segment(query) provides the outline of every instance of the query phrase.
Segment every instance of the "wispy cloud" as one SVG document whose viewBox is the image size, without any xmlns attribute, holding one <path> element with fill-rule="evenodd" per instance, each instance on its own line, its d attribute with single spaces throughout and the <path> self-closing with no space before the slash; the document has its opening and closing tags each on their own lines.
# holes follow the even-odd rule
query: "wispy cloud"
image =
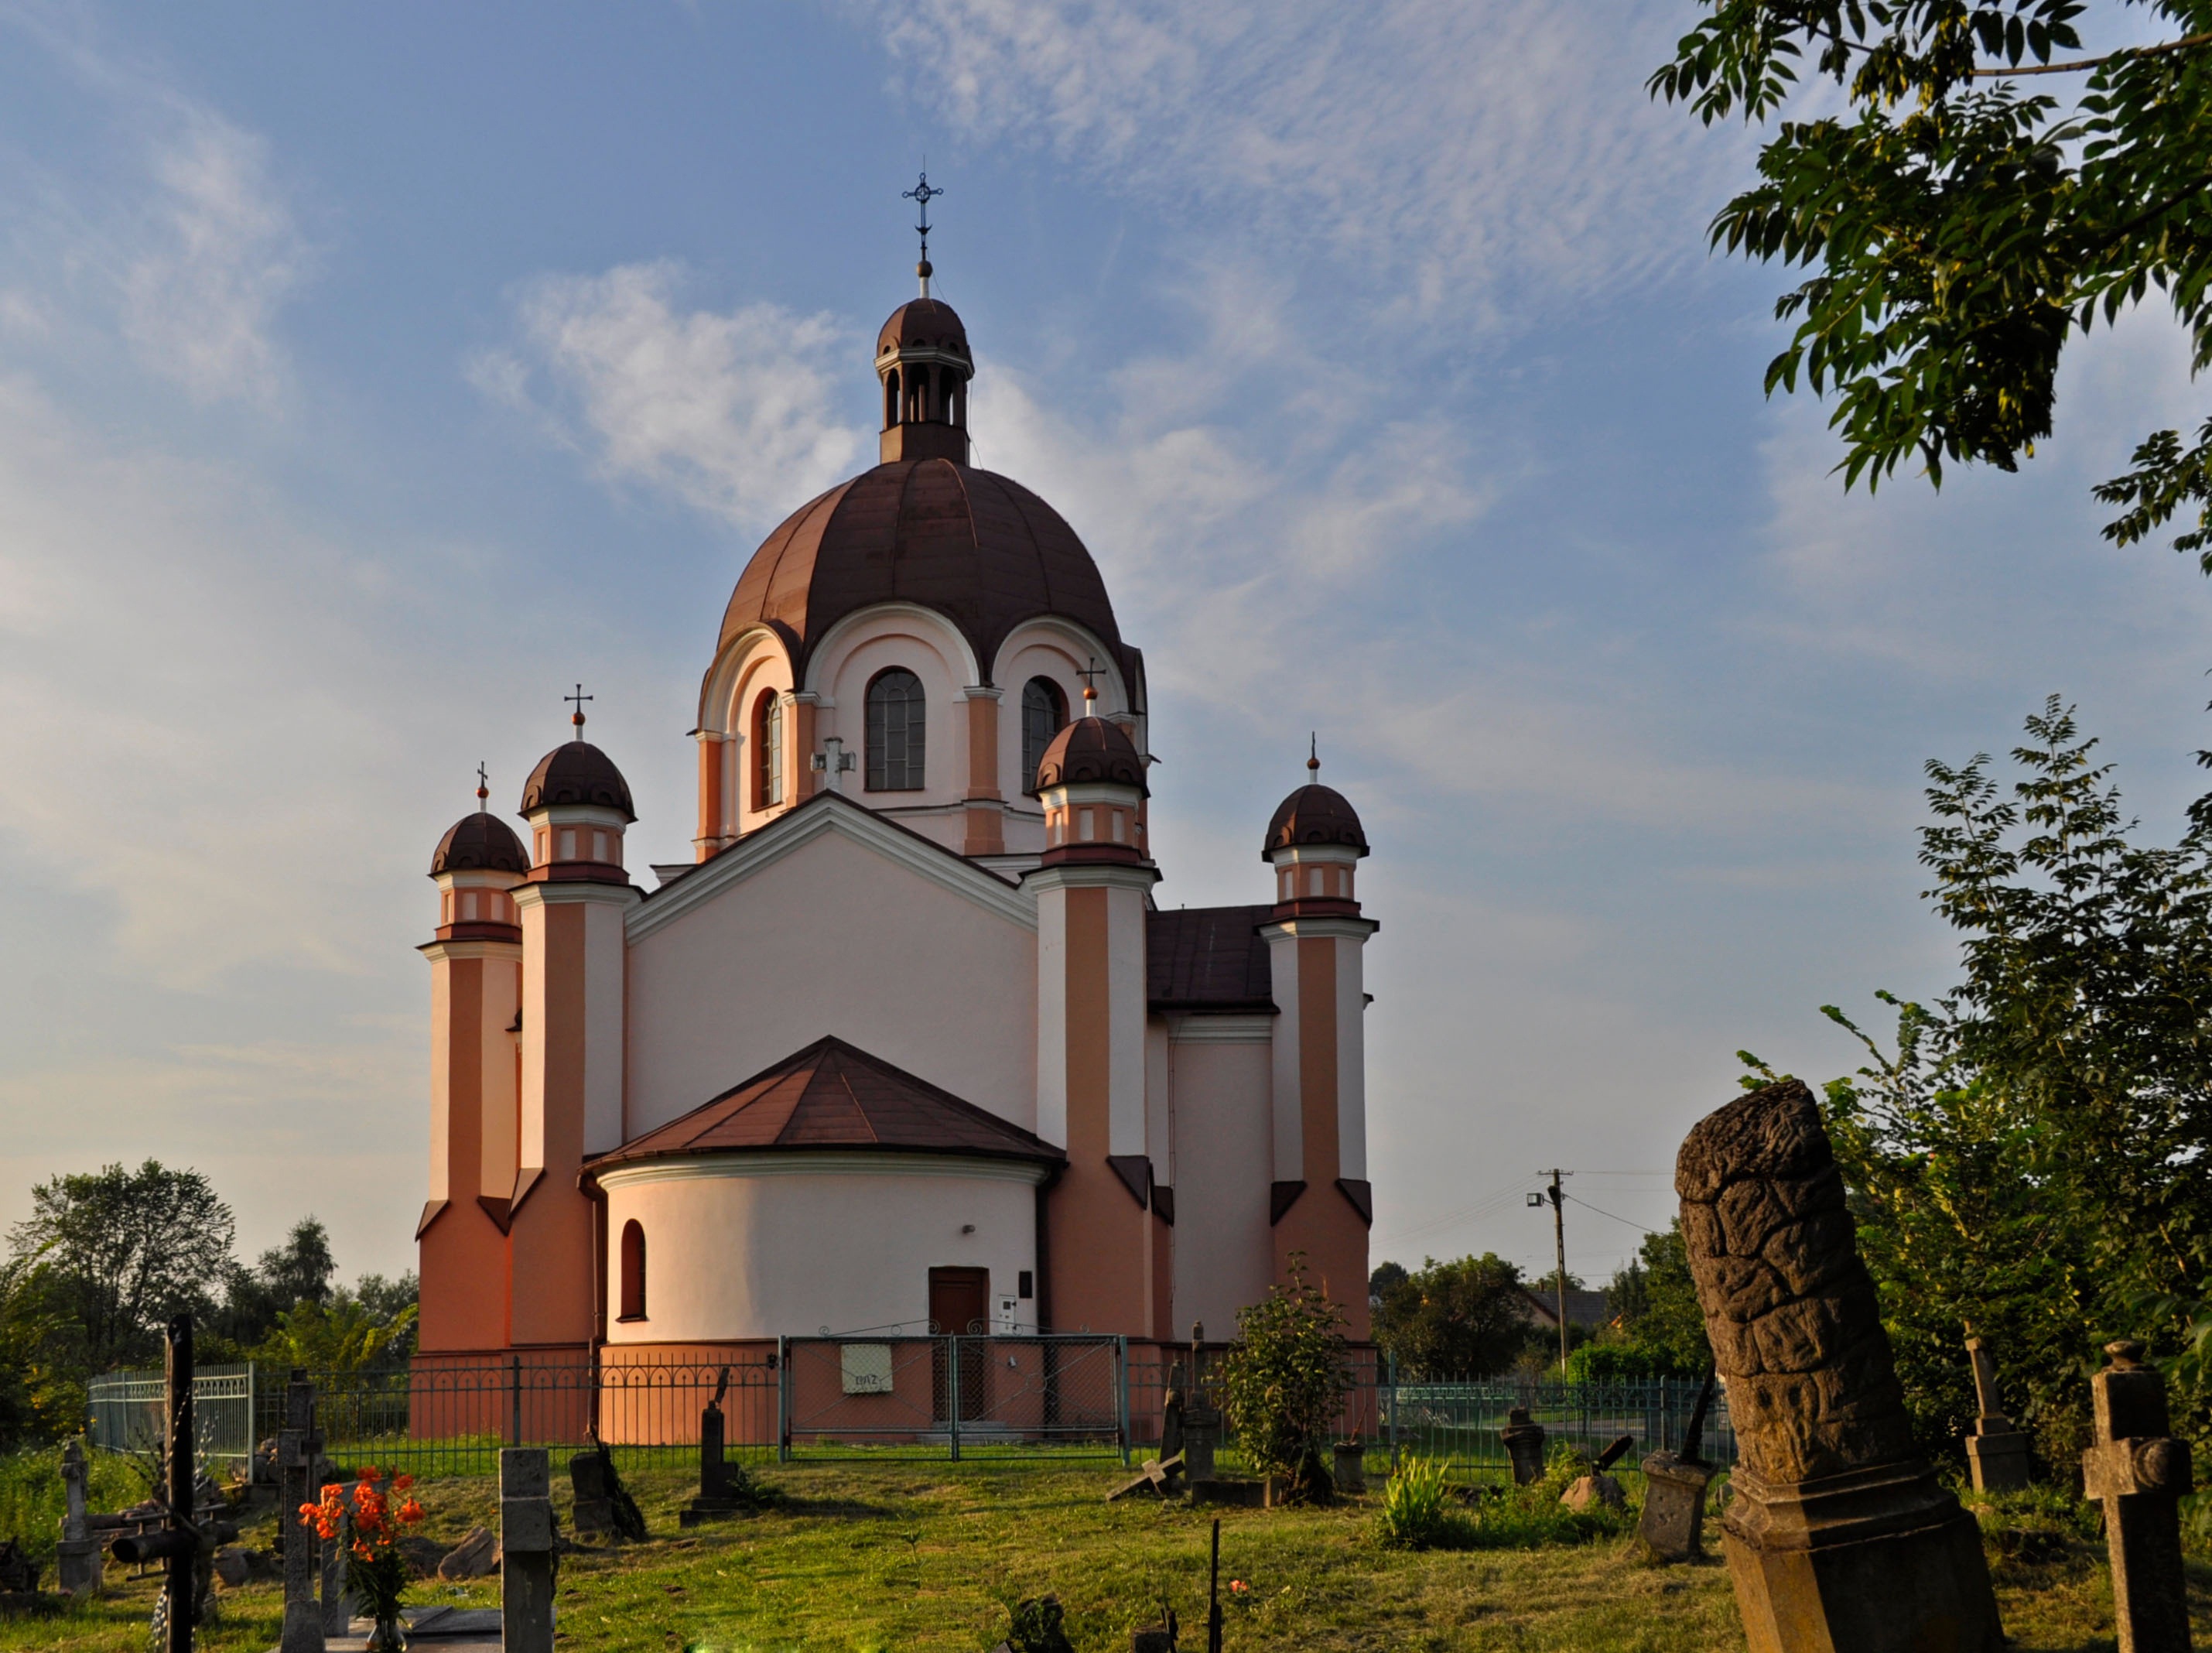
<svg viewBox="0 0 2212 1653">
<path fill-rule="evenodd" d="M 925 0 L 863 6 L 902 64 L 896 88 L 975 137 L 1041 143 L 1109 186 L 1204 215 L 1210 237 L 1231 226 L 1284 248 L 1316 248 L 1378 282 L 1401 319 L 1480 325 L 1605 292 L 1651 270 L 1702 255 L 1691 216 L 1734 153 L 1734 144 L 1644 97 L 1642 79 L 1669 54 L 1680 10 L 1655 3 L 1566 8 L 1537 0 L 1391 0 L 1352 8 L 1316 0 L 1103 5 L 1076 0 Z"/>
<path fill-rule="evenodd" d="M 863 349 L 831 319 L 760 302 L 726 312 L 681 307 L 682 266 L 666 262 L 619 266 L 598 276 L 548 275 L 527 283 L 515 301 L 519 343 L 479 355 L 468 365 L 471 380 L 487 397 L 538 417 L 549 433 L 586 454 L 599 474 L 611 482 L 647 484 L 739 526 L 757 526 L 850 472 L 860 451 L 861 432 L 838 421 L 833 408 Z"/>
</svg>

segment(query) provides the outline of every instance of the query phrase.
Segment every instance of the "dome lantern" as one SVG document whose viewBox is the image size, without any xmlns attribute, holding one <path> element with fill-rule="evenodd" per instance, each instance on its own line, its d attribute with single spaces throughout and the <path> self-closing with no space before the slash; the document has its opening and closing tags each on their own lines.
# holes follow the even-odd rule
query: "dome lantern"
<svg viewBox="0 0 2212 1653">
<path fill-rule="evenodd" d="M 950 305 L 927 296 L 908 301 L 892 313 L 879 333 L 874 365 L 882 386 L 883 426 L 880 439 L 880 459 L 886 464 L 903 459 L 945 459 L 964 465 L 968 461 L 967 388 L 975 371 L 963 321 Z"/>
<path fill-rule="evenodd" d="M 1143 760 L 1129 734 L 1118 724 L 1089 715 L 1066 724 L 1046 748 L 1036 770 L 1037 796 L 1045 813 L 1047 846 L 1041 860 L 1046 866 L 1079 861 L 1148 861 L 1144 804 L 1148 794 Z"/>
<path fill-rule="evenodd" d="M 585 699 L 579 684 L 572 720 L 576 738 L 546 754 L 533 769 L 525 787 L 520 812 L 532 828 L 531 881 L 578 880 L 627 884 L 623 861 L 623 830 L 636 819 L 627 782 L 607 755 L 582 738 Z"/>
<path fill-rule="evenodd" d="M 485 809 L 489 791 L 480 763 L 477 811 L 456 822 L 441 838 L 428 871 L 440 892 L 440 921 L 434 940 L 515 941 L 520 937 L 511 891 L 530 869 L 526 852 L 513 830 Z"/>
<path fill-rule="evenodd" d="M 1317 748 L 1310 746 L 1309 781 L 1285 798 L 1272 817 L 1262 847 L 1262 857 L 1277 869 L 1277 915 L 1358 915 L 1354 881 L 1356 862 L 1370 852 L 1358 812 L 1341 793 L 1319 783 Z"/>
</svg>

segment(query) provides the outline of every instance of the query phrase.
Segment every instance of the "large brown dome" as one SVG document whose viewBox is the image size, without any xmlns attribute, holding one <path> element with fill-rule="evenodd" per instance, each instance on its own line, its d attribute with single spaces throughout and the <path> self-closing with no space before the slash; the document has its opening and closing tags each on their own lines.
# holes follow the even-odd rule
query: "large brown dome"
<svg viewBox="0 0 2212 1653">
<path fill-rule="evenodd" d="M 782 635 L 803 683 L 808 654 L 838 619 L 873 604 L 902 600 L 940 612 L 957 626 L 972 647 L 987 683 L 1000 645 L 1019 623 L 1048 614 L 1076 622 L 1103 639 L 1133 688 L 1133 652 L 1124 648 L 1101 575 L 1086 549 L 1066 521 L 1038 496 L 1006 477 L 941 458 L 884 464 L 826 492 L 793 514 L 762 544 L 741 577 L 724 617 L 719 649 L 756 624 L 766 623 Z"/>
</svg>

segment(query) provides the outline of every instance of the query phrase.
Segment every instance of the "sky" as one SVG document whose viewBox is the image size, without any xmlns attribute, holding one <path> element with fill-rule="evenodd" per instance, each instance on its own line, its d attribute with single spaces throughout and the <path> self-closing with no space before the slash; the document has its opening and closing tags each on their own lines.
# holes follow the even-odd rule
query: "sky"
<svg viewBox="0 0 2212 1653">
<path fill-rule="evenodd" d="M 426 1170 L 428 855 L 488 763 L 498 807 L 564 730 L 572 683 L 637 798 L 633 863 L 690 858 L 696 689 L 746 557 L 785 514 L 872 458 L 874 328 L 912 289 L 914 179 L 941 186 L 931 256 L 975 349 L 975 459 L 1042 492 L 1083 535 L 1150 673 L 1160 902 L 1264 901 L 1260 836 L 1308 750 L 1368 823 L 1369 1120 L 1376 1261 L 1490 1251 L 1547 1271 L 1552 1225 L 1525 1195 L 1564 1167 L 1570 1269 L 1600 1282 L 1673 1213 L 1668 1171 L 1688 1126 L 1735 1092 L 1741 1048 L 1816 1081 L 1857 1063 L 1822 1003 L 1879 1022 L 1874 991 L 1931 995 L 1952 981 L 1957 945 L 1921 901 L 1922 763 L 2006 751 L 2047 694 L 2078 704 L 2148 831 L 2168 831 L 2197 787 L 2212 590 L 2170 550 L 2105 544 L 2089 484 L 2121 469 L 2141 432 L 2201 418 L 2173 328 L 2136 318 L 2069 351 L 2055 435 L 2023 471 L 1844 492 L 1820 404 L 1761 395 L 1783 273 L 1708 256 L 1704 227 L 1749 171 L 1754 141 L 1645 98 L 1689 5 L 1479 0 L 1119 5 L 1091 0 L 271 8 L 216 0 L 187 9 L 0 3 L 0 1220 L 20 1219 L 40 1177 L 151 1156 L 212 1176 L 251 1255 L 313 1212 L 348 1273 L 409 1267 Z"/>
</svg>

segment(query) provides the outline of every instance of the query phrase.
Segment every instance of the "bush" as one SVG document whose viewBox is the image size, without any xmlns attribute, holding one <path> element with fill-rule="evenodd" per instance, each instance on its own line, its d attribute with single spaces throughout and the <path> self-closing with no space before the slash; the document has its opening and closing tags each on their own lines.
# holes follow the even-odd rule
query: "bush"
<svg viewBox="0 0 2212 1653">
<path fill-rule="evenodd" d="M 1377 1539 L 1386 1547 L 1414 1550 L 1468 1547 L 1469 1523 L 1446 1479 L 1446 1466 L 1442 1461 L 1407 1456 L 1389 1479 L 1377 1520 Z"/>
<path fill-rule="evenodd" d="M 1243 1453 L 1260 1474 L 1285 1479 L 1299 1498 L 1321 1495 L 1331 1486 L 1323 1455 L 1351 1385 L 1342 1310 L 1305 1280 L 1304 1254 L 1292 1252 L 1288 1265 L 1288 1285 L 1272 1287 L 1267 1299 L 1238 1311 L 1239 1340 L 1225 1353 L 1220 1370 L 1224 1409 Z"/>
<path fill-rule="evenodd" d="M 46 1447 L 0 1455 L 0 1536 L 18 1539 L 34 1559 L 52 1558 L 66 1506 L 65 1486 L 61 1473 L 61 1447 Z M 122 1509 L 148 1497 L 150 1488 L 146 1462 L 130 1455 L 95 1449 L 88 1451 L 88 1508 L 95 1512 Z"/>
</svg>

